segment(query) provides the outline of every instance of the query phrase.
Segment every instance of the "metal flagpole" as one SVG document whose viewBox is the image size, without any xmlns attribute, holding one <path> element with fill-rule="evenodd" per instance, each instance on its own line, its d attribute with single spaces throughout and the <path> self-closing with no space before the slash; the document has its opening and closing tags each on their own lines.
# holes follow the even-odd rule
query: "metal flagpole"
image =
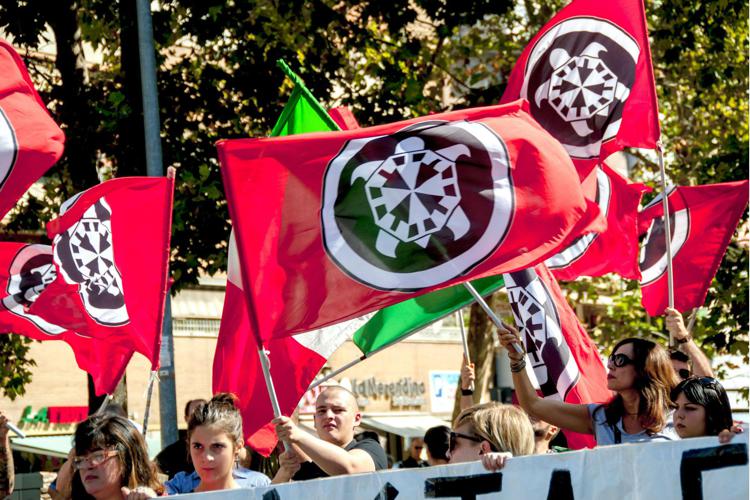
<svg viewBox="0 0 750 500">
<path fill-rule="evenodd" d="M 464 282 L 463 285 L 468 290 L 475 300 L 483 309 L 488 315 L 494 324 L 499 328 L 507 329 L 506 325 L 502 321 L 494 312 L 470 282 Z M 516 344 L 512 344 L 517 353 L 524 354 L 524 352 L 522 348 Z"/>
<path fill-rule="evenodd" d="M 273 411 L 274 417 L 275 418 L 282 416 L 278 400 L 270 371 L 270 362 L 267 353 L 262 344 L 261 344 L 258 351 L 268 394 L 270 399 Z M 285 450 L 292 450 L 291 444 L 284 439 L 283 443 Z"/>
<path fill-rule="evenodd" d="M 467 365 L 471 363 L 467 339 L 464 326 L 464 320 L 462 310 L 459 308 L 456 312 L 456 318 L 459 325 L 464 353 L 466 360 Z M 473 381 L 471 385 L 468 389 L 474 391 L 475 387 Z"/>
<path fill-rule="evenodd" d="M 146 404 L 144 412 L 143 435 L 145 436 L 147 431 L 150 412 L 151 403 L 154 384 L 158 377 L 158 372 L 155 370 L 153 370 L 149 379 L 149 381 L 146 398 Z"/>
<path fill-rule="evenodd" d="M 661 177 L 661 184 L 663 200 L 664 222 L 667 262 L 668 296 L 669 307 L 674 309 L 674 294 L 673 271 L 672 260 L 671 237 L 671 224 L 669 212 L 668 194 L 666 184 L 666 176 L 663 158 L 663 150 L 661 141 L 657 141 L 657 148 L 658 160 Z M 674 347 L 675 343 L 672 335 L 670 332 L 669 341 L 669 346 Z"/>
<path fill-rule="evenodd" d="M 161 145 L 158 94 L 156 80 L 155 48 L 153 42 L 153 32 L 149 0 L 136 0 L 139 54 L 143 108 L 147 172 L 149 176 L 164 176 Z M 161 439 L 162 448 L 178 440 L 174 368 L 173 363 L 174 355 L 173 350 L 170 297 L 167 293 L 163 323 L 160 362 L 160 388 L 159 393 L 160 403 Z"/>
</svg>

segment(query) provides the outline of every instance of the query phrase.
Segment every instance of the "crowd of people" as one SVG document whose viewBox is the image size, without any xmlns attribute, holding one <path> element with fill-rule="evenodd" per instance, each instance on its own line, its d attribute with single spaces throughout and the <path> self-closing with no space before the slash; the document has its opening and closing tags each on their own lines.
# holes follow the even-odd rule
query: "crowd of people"
<svg viewBox="0 0 750 500">
<path fill-rule="evenodd" d="M 726 392 L 710 371 L 710 363 L 693 343 L 677 310 L 668 310 L 666 323 L 675 340 L 686 348 L 687 358 L 671 354 L 657 343 L 639 338 L 627 338 L 617 343 L 609 357 L 607 383 L 614 396 L 606 403 L 576 405 L 539 397 L 525 369 L 526 357 L 517 331 L 510 326 L 497 332 L 501 343 L 508 351 L 519 406 L 493 402 L 473 405 L 474 366 L 465 360 L 461 373 L 461 410 L 451 429 L 446 426 L 435 427 L 410 442 L 406 459 L 393 465 L 397 468 L 423 467 L 480 460 L 486 469 L 493 471 L 503 468 L 512 457 L 567 451 L 551 444 L 561 429 L 593 435 L 597 446 L 717 435 L 722 443 L 743 430 L 734 424 Z M 116 404 L 78 424 L 74 437 L 74 446 L 48 492 L 53 499 L 140 500 L 165 495 L 254 487 L 387 469 L 390 462 L 376 435 L 367 432 L 356 434 L 362 417 L 355 395 L 342 386 L 328 386 L 317 397 L 314 416 L 315 436 L 301 428 L 292 418 L 282 416 L 273 421 L 282 448 L 277 472 L 272 477 L 239 465 L 246 462 L 241 416 L 234 395 L 221 393 L 209 400 L 190 400 L 184 410 L 188 430 L 150 462 L 143 434 Z M 13 490 L 13 468 L 5 416 L 0 411 L 0 499 Z"/>
</svg>

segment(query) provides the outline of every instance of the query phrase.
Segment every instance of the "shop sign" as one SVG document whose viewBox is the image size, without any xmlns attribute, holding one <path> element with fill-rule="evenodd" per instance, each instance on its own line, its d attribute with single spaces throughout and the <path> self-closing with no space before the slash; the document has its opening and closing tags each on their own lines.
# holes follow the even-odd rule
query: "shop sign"
<svg viewBox="0 0 750 500">
<path fill-rule="evenodd" d="M 427 403 L 424 396 L 426 390 L 424 382 L 419 382 L 414 380 L 410 377 L 405 377 L 393 382 L 385 382 L 373 377 L 364 380 L 352 379 L 351 383 L 352 391 L 357 398 L 359 404 L 363 407 L 370 403 L 369 398 L 377 399 L 380 398 L 391 400 L 391 406 L 397 407 L 408 406 L 421 406 Z"/>
<path fill-rule="evenodd" d="M 19 427 L 24 428 L 51 424 L 64 426 L 68 426 L 79 422 L 86 419 L 88 415 L 88 406 L 52 406 L 39 408 L 35 413 L 31 406 L 26 406 L 23 411 L 21 418 L 19 422 Z"/>
</svg>

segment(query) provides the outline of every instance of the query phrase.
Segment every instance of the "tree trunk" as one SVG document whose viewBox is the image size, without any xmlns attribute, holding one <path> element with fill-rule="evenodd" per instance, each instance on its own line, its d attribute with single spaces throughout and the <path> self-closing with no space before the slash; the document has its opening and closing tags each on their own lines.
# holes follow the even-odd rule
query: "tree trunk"
<svg viewBox="0 0 750 500">
<path fill-rule="evenodd" d="M 97 127 L 90 100 L 87 96 L 88 90 L 85 61 L 77 15 L 79 6 L 76 1 L 58 0 L 46 3 L 47 21 L 54 33 L 57 53 L 55 64 L 62 81 L 59 91 L 61 128 L 67 131 L 65 149 L 61 162 L 67 166 L 67 177 L 75 192 L 84 190 L 98 183 L 96 151 L 86 142 L 93 137 Z"/>
<path fill-rule="evenodd" d="M 475 388 L 473 398 L 474 404 L 489 400 L 488 396 L 483 398 L 489 391 L 490 383 L 494 373 L 494 340 L 496 333 L 496 328 L 489 317 L 477 302 L 471 305 L 469 326 L 467 334 L 467 341 L 471 360 L 475 365 Z M 460 411 L 460 383 L 457 389 L 452 421 L 453 422 Z M 494 294 L 486 299 L 488 304 L 493 310 L 497 310 L 500 299 L 499 295 Z"/>
</svg>

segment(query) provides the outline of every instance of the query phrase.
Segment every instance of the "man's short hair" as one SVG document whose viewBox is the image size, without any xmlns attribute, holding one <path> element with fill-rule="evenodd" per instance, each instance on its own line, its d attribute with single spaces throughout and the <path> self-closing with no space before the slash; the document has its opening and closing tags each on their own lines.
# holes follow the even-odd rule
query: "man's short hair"
<svg viewBox="0 0 750 500">
<path fill-rule="evenodd" d="M 670 351 L 670 359 L 683 362 L 688 363 L 690 360 L 689 356 L 681 351 L 677 350 L 672 350 L 674 351 Z"/>
<path fill-rule="evenodd" d="M 328 386 L 323 386 L 323 390 L 321 392 L 318 396 L 318 398 L 330 390 L 340 391 L 348 394 L 353 405 L 353 409 L 357 412 L 360 411 L 356 395 L 351 391 L 345 387 L 338 385 L 330 385 Z"/>
<path fill-rule="evenodd" d="M 448 460 L 448 455 L 450 439 L 450 428 L 446 426 L 438 426 L 428 429 L 426 432 L 423 439 L 426 447 L 430 456 L 435 459 L 439 459 Z"/>
</svg>

